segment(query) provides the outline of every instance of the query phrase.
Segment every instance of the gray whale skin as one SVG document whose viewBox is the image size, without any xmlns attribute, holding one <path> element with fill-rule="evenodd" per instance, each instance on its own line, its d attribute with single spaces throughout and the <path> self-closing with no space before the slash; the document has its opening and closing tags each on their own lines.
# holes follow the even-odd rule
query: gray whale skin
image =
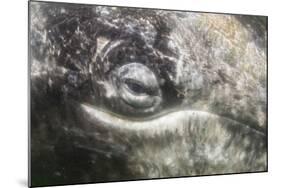
<svg viewBox="0 0 281 188">
<path fill-rule="evenodd" d="M 267 41 L 266 18 L 258 16 L 247 16 L 126 8 L 65 4 L 30 2 L 30 29 L 31 145 L 31 171 L 32 185 L 40 185 L 81 183 L 186 176 L 267 171 L 267 77 L 266 72 L 267 60 L 266 45 Z"/>
</svg>

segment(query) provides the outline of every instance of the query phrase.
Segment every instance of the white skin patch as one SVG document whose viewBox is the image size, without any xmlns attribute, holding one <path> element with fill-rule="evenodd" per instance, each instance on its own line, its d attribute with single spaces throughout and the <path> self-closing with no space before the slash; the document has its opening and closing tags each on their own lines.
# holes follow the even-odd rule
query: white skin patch
<svg viewBox="0 0 281 188">
<path fill-rule="evenodd" d="M 116 91 L 114 90 L 116 90 L 112 85 L 112 84 L 105 81 L 98 81 L 97 83 L 101 85 L 102 85 L 105 90 L 105 95 L 107 98 L 111 98 L 117 96 Z"/>
<path fill-rule="evenodd" d="M 97 53 L 99 54 L 101 51 L 110 40 L 104 37 L 100 37 L 98 38 L 97 39 Z"/>
</svg>

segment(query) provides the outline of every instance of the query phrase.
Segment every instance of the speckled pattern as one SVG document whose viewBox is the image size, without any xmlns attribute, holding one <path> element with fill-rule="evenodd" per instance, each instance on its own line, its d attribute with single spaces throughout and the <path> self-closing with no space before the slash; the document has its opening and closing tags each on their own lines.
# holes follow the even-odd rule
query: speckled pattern
<svg viewBox="0 0 281 188">
<path fill-rule="evenodd" d="M 31 137 L 31 186 L 39 186 L 157 178 L 234 173 L 267 171 L 267 17 L 259 16 L 233 15 L 116 7 L 57 3 L 30 2 L 29 46 L 30 55 Z"/>
</svg>

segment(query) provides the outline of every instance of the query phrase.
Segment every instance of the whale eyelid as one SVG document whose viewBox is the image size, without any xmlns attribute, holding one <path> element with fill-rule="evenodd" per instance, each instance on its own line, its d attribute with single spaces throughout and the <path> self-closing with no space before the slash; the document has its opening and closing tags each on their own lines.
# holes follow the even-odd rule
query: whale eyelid
<svg viewBox="0 0 281 188">
<path fill-rule="evenodd" d="M 123 101 L 137 112 L 141 111 L 145 113 L 151 112 L 160 106 L 162 99 L 162 94 L 155 73 L 146 66 L 138 62 L 132 62 L 119 67 L 118 67 L 113 70 L 111 79 L 113 84 L 116 88 L 120 101 Z"/>
<path fill-rule="evenodd" d="M 159 84 L 154 72 L 151 70 L 146 66 L 140 63 L 133 62 L 133 63 L 126 64 L 119 68 L 118 73 L 117 73 L 123 83 L 128 84 L 125 82 L 129 82 L 138 84 L 147 89 L 153 90 L 150 92 L 159 88 Z"/>
<path fill-rule="evenodd" d="M 146 89 L 147 87 L 142 82 L 138 80 L 132 79 L 128 78 L 130 79 L 124 79 L 124 80 L 123 82 L 128 86 L 126 87 L 132 91 L 132 92 L 137 93 L 146 93 Z M 143 91 L 138 92 L 132 88 L 136 87 L 134 86 L 141 88 L 142 88 Z"/>
<path fill-rule="evenodd" d="M 129 79 L 124 79 L 124 81 L 123 81 L 128 87 L 128 89 L 133 90 L 130 87 L 131 84 L 135 84 L 143 88 L 144 92 L 140 93 L 136 93 L 134 90 L 133 92 L 137 94 L 144 94 L 153 95 L 157 93 L 158 86 L 156 85 L 148 85 L 143 82 L 142 82 L 139 80 L 128 78 Z"/>
</svg>

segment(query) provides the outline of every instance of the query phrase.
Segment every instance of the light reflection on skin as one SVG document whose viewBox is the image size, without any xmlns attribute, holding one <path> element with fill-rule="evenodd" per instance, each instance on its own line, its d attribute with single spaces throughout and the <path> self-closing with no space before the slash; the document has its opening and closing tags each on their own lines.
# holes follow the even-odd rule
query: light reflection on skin
<svg viewBox="0 0 281 188">
<path fill-rule="evenodd" d="M 91 105 L 81 104 L 81 108 L 88 114 L 93 123 L 98 122 L 103 124 L 101 125 L 107 126 L 112 128 L 116 128 L 132 130 L 138 131 L 139 130 L 146 130 L 150 133 L 153 133 L 149 131 L 158 129 L 164 132 L 167 130 L 171 130 L 176 129 L 180 127 L 189 126 L 189 122 L 196 122 L 200 121 L 205 126 L 210 126 L 207 124 L 220 124 L 220 120 L 222 119 L 230 124 L 237 126 L 242 126 L 248 129 L 252 129 L 255 133 L 264 136 L 266 135 L 262 132 L 254 129 L 245 124 L 239 122 L 234 120 L 211 113 L 203 111 L 196 110 L 180 109 L 172 109 L 164 111 L 157 115 L 153 116 L 149 118 L 142 118 L 136 119 L 126 117 L 126 118 L 116 114 L 95 107 Z M 218 126 L 224 126 L 223 124 Z"/>
</svg>

